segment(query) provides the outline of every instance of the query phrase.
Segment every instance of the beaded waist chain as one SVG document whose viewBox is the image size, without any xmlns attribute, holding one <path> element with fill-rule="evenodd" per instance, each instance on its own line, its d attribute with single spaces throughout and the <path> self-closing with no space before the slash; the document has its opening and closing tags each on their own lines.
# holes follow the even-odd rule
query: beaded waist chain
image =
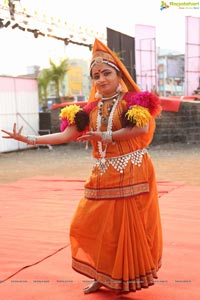
<svg viewBox="0 0 200 300">
<path fill-rule="evenodd" d="M 143 157 L 144 154 L 148 152 L 147 151 L 144 147 L 144 149 L 140 149 L 124 155 L 115 157 L 107 158 L 96 158 L 95 161 L 96 161 L 95 166 L 99 168 L 101 175 L 106 172 L 106 171 L 110 165 L 114 167 L 118 172 L 123 173 L 125 168 L 130 160 L 133 165 L 141 166 Z"/>
</svg>

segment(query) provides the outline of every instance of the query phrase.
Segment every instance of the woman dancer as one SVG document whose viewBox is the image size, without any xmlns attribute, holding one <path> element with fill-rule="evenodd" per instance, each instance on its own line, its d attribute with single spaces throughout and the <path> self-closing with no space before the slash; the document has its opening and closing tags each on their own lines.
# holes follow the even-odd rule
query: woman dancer
<svg viewBox="0 0 200 300">
<path fill-rule="evenodd" d="M 151 143 L 155 129 L 155 119 L 161 112 L 159 97 L 147 91 L 141 91 L 132 79 L 126 68 L 116 55 L 102 42 L 96 39 L 93 48 L 93 53 L 90 68 L 90 74 L 92 82 L 92 86 L 87 105 L 83 109 L 75 104 L 62 109 L 60 116 L 62 121 L 60 133 L 40 136 L 23 136 L 21 127 L 18 131 L 14 123 L 13 132 L 2 130 L 7 135 L 3 138 L 12 138 L 32 145 L 41 144 L 59 144 L 68 142 L 72 140 L 81 141 L 90 141 L 93 148 L 92 154 L 95 159 L 95 164 L 85 184 L 85 190 L 72 219 L 70 230 L 70 237 L 72 257 L 72 268 L 76 271 L 95 280 L 83 290 L 85 294 L 95 292 L 104 286 L 118 292 L 133 292 L 153 285 L 161 264 L 162 250 L 162 233 L 155 173 L 151 159 L 146 149 Z"/>
</svg>

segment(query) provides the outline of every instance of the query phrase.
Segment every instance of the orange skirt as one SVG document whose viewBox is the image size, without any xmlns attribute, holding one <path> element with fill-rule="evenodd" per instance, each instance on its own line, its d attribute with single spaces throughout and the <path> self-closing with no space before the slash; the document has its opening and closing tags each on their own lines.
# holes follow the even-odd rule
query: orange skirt
<svg viewBox="0 0 200 300">
<path fill-rule="evenodd" d="M 150 178 L 148 178 L 149 187 L 149 191 L 129 197 L 114 199 L 88 200 L 86 197 L 81 199 L 78 206 L 71 223 L 70 232 L 70 236 L 72 256 L 72 268 L 76 271 L 90 278 L 97 280 L 105 286 L 116 291 L 125 292 L 136 291 L 154 284 L 154 278 L 157 278 L 157 272 L 161 264 L 162 248 L 162 234 L 157 191 L 154 173 L 152 170 Z"/>
</svg>

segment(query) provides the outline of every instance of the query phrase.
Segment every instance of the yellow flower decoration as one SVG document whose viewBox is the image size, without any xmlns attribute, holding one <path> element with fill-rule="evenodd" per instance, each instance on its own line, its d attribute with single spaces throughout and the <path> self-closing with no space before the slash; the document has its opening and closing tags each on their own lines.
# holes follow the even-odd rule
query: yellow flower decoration
<svg viewBox="0 0 200 300">
<path fill-rule="evenodd" d="M 79 106 L 75 104 L 73 105 L 71 105 L 67 106 L 61 110 L 60 117 L 62 119 L 67 119 L 69 123 L 69 124 L 73 124 L 74 122 L 75 117 L 76 113 L 82 110 L 83 109 Z"/>
<path fill-rule="evenodd" d="M 148 124 L 149 121 L 151 117 L 150 111 L 149 113 L 148 109 L 138 105 L 135 105 L 131 107 L 126 114 L 127 119 L 132 122 L 136 122 L 136 126 L 139 127 L 143 127 Z"/>
</svg>

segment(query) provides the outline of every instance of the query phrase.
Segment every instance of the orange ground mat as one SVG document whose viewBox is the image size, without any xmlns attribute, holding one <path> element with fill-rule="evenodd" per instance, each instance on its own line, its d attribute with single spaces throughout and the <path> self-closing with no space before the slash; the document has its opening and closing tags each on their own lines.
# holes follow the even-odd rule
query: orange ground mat
<svg viewBox="0 0 200 300">
<path fill-rule="evenodd" d="M 199 279 L 200 275 L 199 268 L 200 259 L 199 255 L 200 243 L 198 238 L 200 231 L 199 221 L 200 195 L 200 187 L 185 186 L 183 182 L 158 182 L 159 197 L 164 237 L 163 267 L 159 272 L 159 278 L 155 281 L 155 285 L 148 289 L 125 295 L 116 295 L 103 287 L 98 293 L 84 296 L 82 289 L 91 280 L 71 270 L 71 255 L 68 235 L 70 221 L 74 211 L 83 192 L 84 180 L 69 180 L 57 177 L 33 177 L 12 183 L 0 185 L 0 201 L 1 205 L 0 222 L 1 245 L 0 250 L 0 300 L 67 300 L 124 299 L 178 300 L 199 299 L 200 291 Z"/>
</svg>

